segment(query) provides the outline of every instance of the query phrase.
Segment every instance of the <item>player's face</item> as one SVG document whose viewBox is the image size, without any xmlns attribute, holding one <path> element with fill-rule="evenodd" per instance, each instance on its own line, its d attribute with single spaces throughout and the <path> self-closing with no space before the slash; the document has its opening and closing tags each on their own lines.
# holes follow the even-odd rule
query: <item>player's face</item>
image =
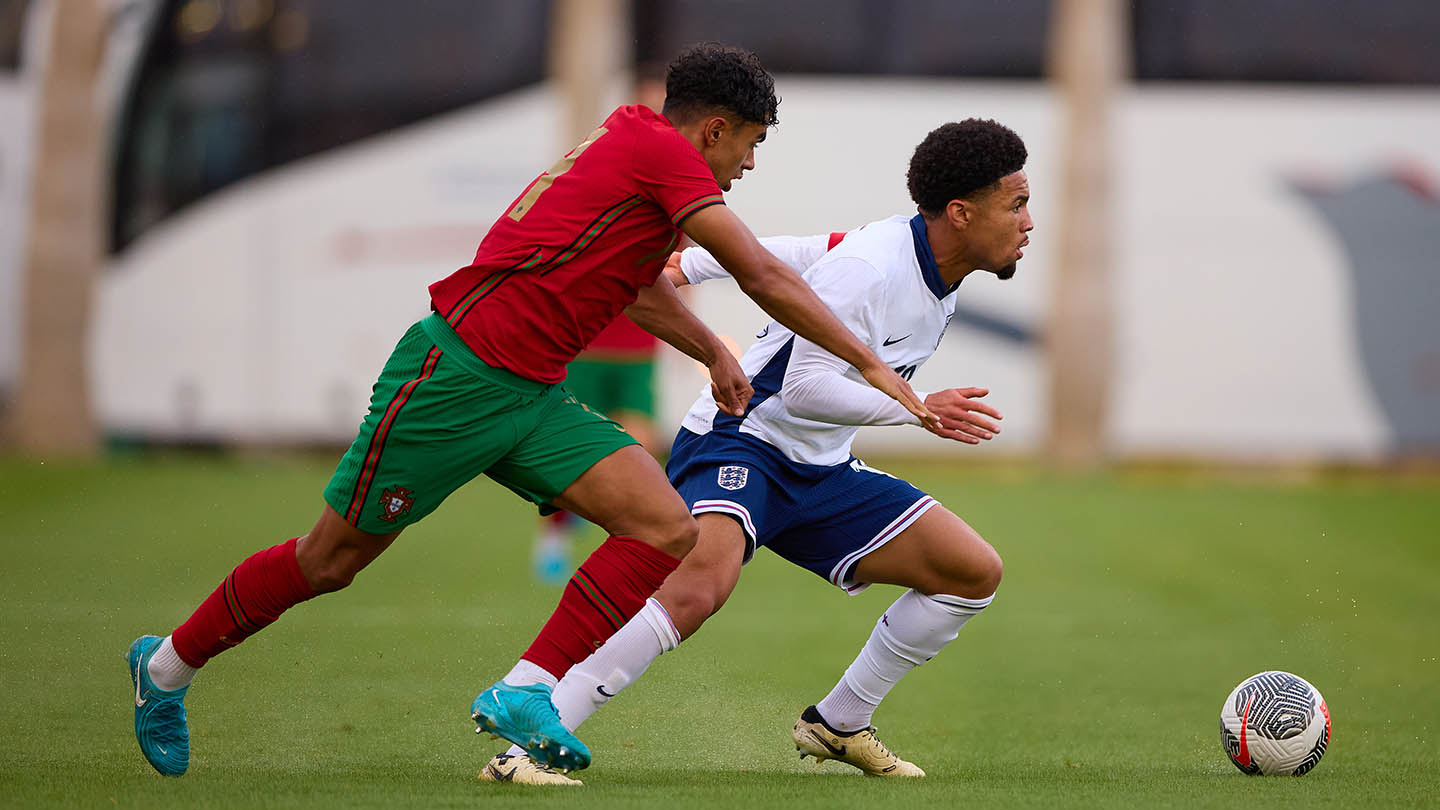
<svg viewBox="0 0 1440 810">
<path fill-rule="evenodd" d="M 1030 192 L 1026 175 L 1022 170 L 1003 177 L 995 186 L 973 201 L 971 218 L 966 229 L 966 236 L 970 254 L 978 267 L 992 272 L 1002 279 L 1012 278 L 1016 269 L 1016 264 L 1023 255 L 1023 249 L 1029 242 L 1028 233 L 1034 226 L 1028 208 Z"/>
<path fill-rule="evenodd" d="M 725 191 L 729 191 L 734 180 L 740 179 L 744 171 L 753 169 L 755 165 L 754 153 L 757 146 L 765 140 L 767 128 L 764 124 L 727 121 L 724 126 L 712 125 L 707 142 L 705 157 L 720 188 Z"/>
</svg>

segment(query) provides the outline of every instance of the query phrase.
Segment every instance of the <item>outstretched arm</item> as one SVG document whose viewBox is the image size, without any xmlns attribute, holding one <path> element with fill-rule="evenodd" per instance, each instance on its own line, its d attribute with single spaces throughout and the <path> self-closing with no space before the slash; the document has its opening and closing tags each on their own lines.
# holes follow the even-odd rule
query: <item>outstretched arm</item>
<svg viewBox="0 0 1440 810">
<path fill-rule="evenodd" d="M 624 313 L 639 326 L 707 367 L 712 382 L 712 392 L 719 407 L 731 415 L 742 416 L 753 392 L 748 379 L 735 358 L 716 335 L 707 327 L 683 304 L 667 276 L 663 273 L 652 286 L 641 288 L 636 300 Z"/>
<path fill-rule="evenodd" d="M 764 248 L 798 273 L 803 273 L 830 250 L 833 234 L 821 234 L 812 236 L 780 236 L 762 237 L 757 240 Z M 708 280 L 730 276 L 724 267 L 704 248 L 693 247 L 681 253 L 672 254 L 666 266 L 666 274 L 677 287 L 702 283 Z"/>
<path fill-rule="evenodd" d="M 939 427 L 939 422 L 905 381 L 876 357 L 875 353 L 845 328 L 795 271 L 764 249 L 748 229 L 725 205 L 712 205 L 689 216 L 683 223 L 685 233 L 707 250 L 734 276 L 742 291 L 777 321 L 802 337 L 808 338 L 857 368 L 872 386 L 898 401 L 924 424 Z"/>
</svg>

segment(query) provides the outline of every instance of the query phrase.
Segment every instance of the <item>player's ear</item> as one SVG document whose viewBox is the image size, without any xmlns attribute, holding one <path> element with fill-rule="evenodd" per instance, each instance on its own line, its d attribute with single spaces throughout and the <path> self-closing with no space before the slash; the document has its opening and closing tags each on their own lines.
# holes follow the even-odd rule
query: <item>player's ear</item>
<svg viewBox="0 0 1440 810">
<path fill-rule="evenodd" d="M 702 131 L 705 144 L 712 147 L 721 139 L 731 126 L 729 121 L 726 117 L 719 115 L 714 115 L 705 119 Z"/>
<path fill-rule="evenodd" d="M 962 199 L 958 199 L 948 202 L 945 211 L 947 218 L 954 228 L 961 229 L 968 225 L 973 212 L 970 203 Z"/>
</svg>

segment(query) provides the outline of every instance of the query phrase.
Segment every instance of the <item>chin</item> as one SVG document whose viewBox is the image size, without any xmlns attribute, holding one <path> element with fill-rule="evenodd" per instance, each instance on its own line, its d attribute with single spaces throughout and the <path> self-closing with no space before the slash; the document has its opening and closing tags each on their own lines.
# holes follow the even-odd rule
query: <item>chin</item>
<svg viewBox="0 0 1440 810">
<path fill-rule="evenodd" d="M 1016 274 L 1017 265 L 1014 261 L 1008 264 L 995 271 L 995 275 L 1001 280 L 1009 280 Z"/>
</svg>

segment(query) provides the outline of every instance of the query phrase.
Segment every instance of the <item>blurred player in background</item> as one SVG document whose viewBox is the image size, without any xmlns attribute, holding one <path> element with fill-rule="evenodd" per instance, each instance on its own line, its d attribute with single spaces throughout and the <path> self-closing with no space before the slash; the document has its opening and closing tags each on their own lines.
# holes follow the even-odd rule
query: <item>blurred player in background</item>
<svg viewBox="0 0 1440 810">
<path fill-rule="evenodd" d="M 865 370 L 865 378 L 925 419 L 936 421 L 903 379 L 842 325 L 792 269 L 766 251 L 725 204 L 722 192 L 754 164 L 754 150 L 778 119 L 773 79 L 749 52 L 707 43 L 683 52 L 670 66 L 664 117 L 640 106 L 619 107 L 582 143 L 534 181 L 491 226 L 470 264 L 429 287 L 433 313 L 411 327 L 397 345 L 374 387 L 369 414 L 324 492 L 325 508 L 311 532 L 250 556 L 169 636 L 136 638 L 126 656 L 135 692 L 135 734 L 142 752 L 158 772 L 179 776 L 189 767 L 189 738 L 184 697 L 198 668 L 275 621 L 288 609 L 321 593 L 343 589 L 401 534 L 466 482 L 483 473 L 543 508 L 566 508 L 603 527 L 610 536 L 577 571 L 554 614 L 513 670 L 474 701 L 472 715 L 481 727 L 521 744 L 538 760 L 564 768 L 588 765 L 588 750 L 552 718 L 550 688 L 572 664 L 582 660 L 638 610 L 694 545 L 699 528 L 658 465 L 619 425 L 585 407 L 562 389 L 565 367 L 621 311 L 710 369 L 713 395 L 727 413 L 742 414 L 751 391 L 743 372 L 718 338 L 683 306 L 662 270 L 682 231 L 714 254 L 762 309 Z"/>
<path fill-rule="evenodd" d="M 690 636 L 723 605 L 757 546 L 763 546 L 854 595 L 875 582 L 907 588 L 880 618 L 866 644 L 828 696 L 803 711 L 791 734 L 802 756 L 841 760 L 873 776 L 924 776 L 923 769 L 897 756 L 878 739 L 870 720 L 882 699 L 910 669 L 931 659 L 991 602 L 1003 572 L 1000 556 L 973 528 L 913 485 L 866 465 L 849 452 L 860 425 L 921 424 L 911 414 L 865 384 L 848 363 L 772 321 L 741 360 L 755 393 L 742 417 L 723 413 L 704 395 L 693 405 L 674 444 L 667 473 L 701 525 L 697 546 L 632 620 L 593 655 L 567 673 L 552 694 L 561 721 L 572 730 L 645 671 L 652 661 Z M 972 119 L 934 129 L 914 151 L 907 182 L 920 214 L 875 222 L 843 237 L 771 238 L 761 242 L 794 267 L 850 328 L 906 378 L 934 353 L 953 315 L 961 280 L 977 269 L 1010 279 L 1031 231 L 1025 145 L 1014 132 L 995 122 Z M 981 401 L 985 388 L 951 388 L 924 397 L 943 424 L 927 429 L 943 438 L 975 444 L 998 433 L 999 412 Z M 513 748 L 487 764 L 488 778 L 539 784 L 577 784 L 570 776 L 517 767 L 524 753 Z M 694 248 L 682 254 L 676 284 L 697 283 L 724 274 L 712 255 Z"/>
<path fill-rule="evenodd" d="M 654 424 L 656 411 L 655 376 L 659 340 L 622 314 L 602 330 L 567 368 L 565 388 L 579 400 L 617 422 L 650 454 L 658 458 L 668 449 L 661 441 Z M 571 562 L 574 543 L 585 524 L 570 512 L 561 510 L 541 517 L 532 557 L 535 576 L 539 582 L 552 585 L 564 584 L 574 571 Z M 656 112 L 662 111 L 665 96 L 664 65 L 646 64 L 636 69 L 635 102 Z"/>
</svg>

